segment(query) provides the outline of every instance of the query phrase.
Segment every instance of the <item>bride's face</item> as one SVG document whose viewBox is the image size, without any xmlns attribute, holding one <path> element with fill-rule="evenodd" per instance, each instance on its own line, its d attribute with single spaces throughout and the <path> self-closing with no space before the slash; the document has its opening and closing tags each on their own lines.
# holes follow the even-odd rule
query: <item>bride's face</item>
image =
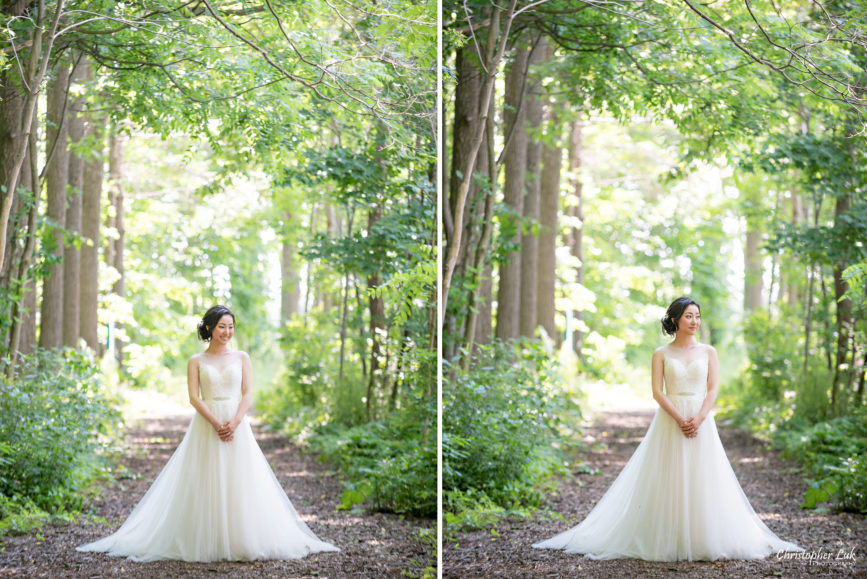
<svg viewBox="0 0 867 579">
<path fill-rule="evenodd" d="M 234 321 L 231 315 L 226 314 L 222 317 L 215 326 L 212 332 L 212 340 L 220 344 L 225 345 L 230 341 L 233 336 L 234 330 Z"/>
<path fill-rule="evenodd" d="M 685 332 L 689 335 L 694 335 L 700 327 L 701 323 L 701 316 L 700 311 L 695 304 L 690 304 L 684 311 L 684 312 L 678 321 L 678 332 Z"/>
</svg>

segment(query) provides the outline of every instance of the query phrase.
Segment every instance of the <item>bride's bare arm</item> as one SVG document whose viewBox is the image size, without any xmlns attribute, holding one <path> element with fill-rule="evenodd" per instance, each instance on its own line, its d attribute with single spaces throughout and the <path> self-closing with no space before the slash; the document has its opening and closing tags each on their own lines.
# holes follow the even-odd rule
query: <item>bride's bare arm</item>
<svg viewBox="0 0 867 579">
<path fill-rule="evenodd" d="M 252 400 L 252 366 L 250 358 L 246 352 L 239 352 L 242 359 L 242 382 L 241 386 L 242 392 L 242 396 L 236 414 L 226 425 L 230 428 L 230 432 L 234 432 L 251 406 Z"/>
<path fill-rule="evenodd" d="M 652 360 L 652 384 L 653 398 L 659 405 L 665 411 L 681 426 L 684 422 L 684 418 L 675 407 L 663 391 L 664 355 L 661 350 L 656 350 L 653 355 Z"/>
<path fill-rule="evenodd" d="M 694 425 L 696 430 L 706 418 L 714 407 L 718 392 L 718 359 L 716 351 L 713 347 L 708 345 L 708 367 L 707 392 L 702 407 L 697 415 L 689 419 Z"/>
<path fill-rule="evenodd" d="M 202 400 L 200 394 L 198 372 L 198 361 L 194 358 L 189 358 L 187 371 L 188 389 L 190 404 L 218 431 L 220 427 L 220 423 L 216 417 Z"/>
</svg>

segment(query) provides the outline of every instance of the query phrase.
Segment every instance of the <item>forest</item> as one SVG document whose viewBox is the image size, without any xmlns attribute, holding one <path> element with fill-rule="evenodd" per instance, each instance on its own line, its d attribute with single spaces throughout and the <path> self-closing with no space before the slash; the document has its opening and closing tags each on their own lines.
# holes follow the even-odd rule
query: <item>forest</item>
<svg viewBox="0 0 867 579">
<path fill-rule="evenodd" d="M 581 487 L 596 470 L 584 459 L 599 443 L 582 431 L 582 419 L 592 418 L 600 389 L 650 401 L 650 361 L 653 350 L 666 343 L 659 322 L 672 300 L 686 294 L 701 304 L 700 341 L 713 345 L 720 355 L 719 421 L 745 430 L 798 463 L 805 485 L 795 500 L 805 508 L 867 513 L 867 439 L 864 386 L 867 357 L 867 148 L 864 113 L 867 109 L 867 12 L 860 2 L 550 2 L 445 2 L 443 19 L 444 89 L 442 306 L 443 310 L 443 489 L 446 557 L 459 557 L 506 534 L 499 521 L 543 516 L 569 492 L 561 484 Z M 516 566 L 539 557 L 528 549 L 511 560 Z M 510 546 L 529 523 L 513 523 Z"/>
<path fill-rule="evenodd" d="M 659 323 L 673 299 L 687 295 L 702 305 L 699 341 L 714 346 L 721 360 L 716 418 L 730 460 L 757 511 L 797 542 L 858 549 L 862 571 L 867 495 L 867 6 L 856 0 L 722 0 L 718 2 L 621 0 L 426 0 L 244 0 L 0 0 L 0 574 L 115 573 L 114 563 L 73 549 L 121 523 L 179 443 L 192 413 L 186 383 L 187 359 L 204 349 L 195 327 L 210 305 L 225 304 L 237 317 L 232 347 L 248 352 L 255 368 L 252 420 L 267 459 L 300 508 L 343 549 L 341 555 L 239 568 L 226 561 L 215 572 L 307 576 L 562 576 L 562 560 L 529 547 L 556 525 L 581 518 L 638 444 L 651 417 L 650 358 L 666 341 Z M 760 568 L 729 565 L 733 574 L 797 576 L 804 568 L 768 561 Z M 636 561 L 589 568 L 607 575 L 636 576 L 648 570 Z M 174 576 L 187 565 L 173 560 L 139 568 L 144 575 Z M 686 574 L 717 572 L 689 562 L 671 563 Z"/>
<path fill-rule="evenodd" d="M 200 0 L 132 3 L 53 0 L 3 1 L 0 16 L 0 260 L 0 385 L 0 536 L 86 515 L 100 488 L 125 473 L 116 466 L 128 412 L 145 399 L 186 402 L 186 360 L 205 346 L 196 341 L 196 324 L 208 307 L 222 302 L 238 316 L 234 346 L 249 353 L 254 363 L 256 419 L 336 467 L 346 487 L 336 506 L 431 518 L 436 510 L 436 20 L 435 2 L 249 2 Z"/>
</svg>

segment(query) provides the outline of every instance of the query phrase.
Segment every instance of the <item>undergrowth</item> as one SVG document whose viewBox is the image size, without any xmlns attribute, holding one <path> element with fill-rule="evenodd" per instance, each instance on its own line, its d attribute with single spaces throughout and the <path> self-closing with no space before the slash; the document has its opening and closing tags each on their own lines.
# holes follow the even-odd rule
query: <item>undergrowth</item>
<svg viewBox="0 0 867 579">
<path fill-rule="evenodd" d="M 5 360 L 0 366 L 0 502 L 0 534 L 29 532 L 52 520 L 71 520 L 80 512 L 96 481 L 106 477 L 107 465 L 97 452 L 107 447 L 118 433 L 122 421 L 113 401 L 104 394 L 96 365 L 87 355 L 73 350 L 55 351 L 40 350 L 35 353 L 20 357 L 11 378 L 6 376 Z"/>
<path fill-rule="evenodd" d="M 443 515 L 447 531 L 489 527 L 504 517 L 529 517 L 540 509 L 543 495 L 552 485 L 553 475 L 566 473 L 562 451 L 557 445 L 563 439 L 558 432 L 563 411 L 569 406 L 574 415 L 580 413 L 560 393 L 556 364 L 540 344 L 527 341 L 515 344 L 497 343 L 480 347 L 474 357 L 471 372 L 444 367 L 443 408 L 449 410 L 443 414 Z"/>
</svg>

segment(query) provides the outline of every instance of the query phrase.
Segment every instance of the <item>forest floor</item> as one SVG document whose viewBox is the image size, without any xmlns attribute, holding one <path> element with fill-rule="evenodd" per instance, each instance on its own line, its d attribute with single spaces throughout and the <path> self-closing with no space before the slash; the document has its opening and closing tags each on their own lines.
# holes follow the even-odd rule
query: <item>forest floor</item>
<svg viewBox="0 0 867 579">
<path fill-rule="evenodd" d="M 492 529 L 467 532 L 445 533 L 443 543 L 443 577 L 465 579 L 486 577 L 543 578 L 588 577 L 599 578 L 687 576 L 691 578 L 853 576 L 867 577 L 867 518 L 853 513 L 800 509 L 806 484 L 795 463 L 782 459 L 777 452 L 769 450 L 763 442 L 733 427 L 717 424 L 723 445 L 743 489 L 759 516 L 781 538 L 794 542 L 824 561 L 783 560 L 773 556 L 758 561 L 676 562 L 648 562 L 631 559 L 597 561 L 560 551 L 532 549 L 532 544 L 568 529 L 582 521 L 605 492 L 640 443 L 653 416 L 652 407 L 622 407 L 616 410 L 605 411 L 583 428 L 584 435 L 592 437 L 592 450 L 581 455 L 589 467 L 600 470 L 601 474 L 578 474 L 565 481 L 549 499 L 551 512 L 563 514 L 565 521 L 541 514 L 531 519 L 505 520 Z"/>
<path fill-rule="evenodd" d="M 180 561 L 163 561 L 140 563 L 96 553 L 75 552 L 75 546 L 93 541 L 117 529 L 157 476 L 179 443 L 190 421 L 190 414 L 142 418 L 129 423 L 126 452 L 121 462 L 133 476 L 108 484 L 93 506 L 95 515 L 106 519 L 112 525 L 98 524 L 83 519 L 77 524 L 48 525 L 39 532 L 0 539 L 0 577 L 80 577 L 93 578 L 126 577 L 185 578 L 244 577 L 317 578 L 421 576 L 424 568 L 435 563 L 435 534 L 433 521 L 406 518 L 382 513 L 336 511 L 343 486 L 336 473 L 282 437 L 253 426 L 257 441 L 299 514 L 319 537 L 340 547 L 340 553 L 317 553 L 299 560 L 207 563 L 188 563 Z"/>
</svg>

